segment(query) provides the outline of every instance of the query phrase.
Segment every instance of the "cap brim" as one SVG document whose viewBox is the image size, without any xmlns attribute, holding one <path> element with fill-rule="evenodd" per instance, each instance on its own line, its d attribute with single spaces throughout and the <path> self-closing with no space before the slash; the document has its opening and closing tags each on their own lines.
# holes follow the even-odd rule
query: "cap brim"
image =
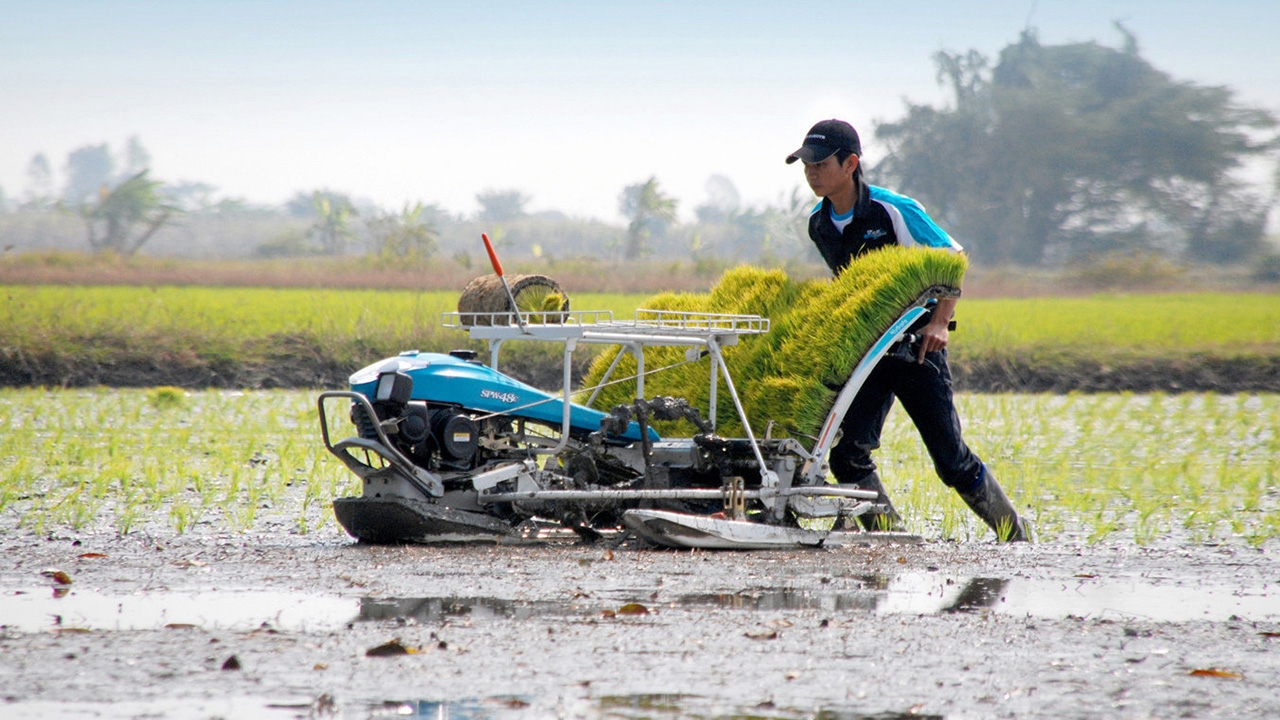
<svg viewBox="0 0 1280 720">
<path fill-rule="evenodd" d="M 813 144 L 803 146 L 786 158 L 786 163 L 791 164 L 798 160 L 802 160 L 807 163 L 817 163 L 822 161 L 833 155 L 837 152 L 837 148 L 824 145 L 820 145 Z"/>
</svg>

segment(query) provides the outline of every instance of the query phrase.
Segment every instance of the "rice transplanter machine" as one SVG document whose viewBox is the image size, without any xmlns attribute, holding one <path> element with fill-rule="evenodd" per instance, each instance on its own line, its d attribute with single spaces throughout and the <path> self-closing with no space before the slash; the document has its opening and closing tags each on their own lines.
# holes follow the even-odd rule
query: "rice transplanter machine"
<svg viewBox="0 0 1280 720">
<path fill-rule="evenodd" d="M 910 330 L 949 289 L 937 288 L 903 311 L 855 367 L 815 437 L 807 444 L 791 437 L 772 437 L 772 424 L 759 434 L 748 418 L 722 353 L 745 338 L 770 332 L 770 320 L 761 316 L 638 309 L 631 320 L 615 320 L 610 311 L 520 310 L 486 236 L 491 262 L 509 300 L 509 309 L 498 312 L 446 312 L 441 326 L 464 331 L 488 345 L 487 365 L 471 351 L 440 353 L 409 351 L 365 367 L 350 377 L 350 390 L 325 392 L 318 397 L 321 435 L 326 448 L 362 480 L 362 494 L 334 500 L 335 515 L 350 535 L 367 542 L 520 542 L 546 536 L 551 528 L 569 528 L 586 540 L 624 529 L 652 543 L 669 547 L 743 549 L 831 545 L 882 540 L 918 540 L 912 535 L 863 531 L 844 519 L 879 510 L 875 492 L 828 483 L 827 456 L 849 405 L 876 364 L 912 340 Z M 695 409 L 685 398 L 645 397 L 645 378 L 666 369 L 646 367 L 646 348 L 685 347 L 685 361 L 708 364 L 709 406 Z M 557 342 L 564 347 L 561 394 L 546 393 L 498 371 L 501 347 L 509 341 Z M 619 346 L 614 362 L 584 403 L 571 402 L 571 359 L 579 344 Z M 592 407 L 603 386 L 634 379 L 636 401 L 605 410 Z M 716 434 L 717 404 L 732 403 L 744 436 L 728 438 Z M 343 402 L 356 434 L 339 439 L 330 426 Z M 661 436 L 651 424 L 658 421 L 695 430 L 686 437 Z M 619 380 L 611 377 L 626 354 L 635 358 L 635 376 Z"/>
</svg>

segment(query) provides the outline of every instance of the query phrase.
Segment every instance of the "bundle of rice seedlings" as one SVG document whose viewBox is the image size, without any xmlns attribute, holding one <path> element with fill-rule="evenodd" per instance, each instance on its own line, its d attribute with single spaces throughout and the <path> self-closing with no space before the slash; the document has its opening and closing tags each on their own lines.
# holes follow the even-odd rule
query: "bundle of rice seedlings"
<svg viewBox="0 0 1280 720">
<path fill-rule="evenodd" d="M 775 436 L 788 435 L 802 439 L 816 435 L 838 392 L 870 347 L 909 306 L 933 286 L 959 288 L 968 263 L 964 256 L 940 250 L 909 249 L 893 246 L 857 258 L 836 278 L 795 283 L 781 271 L 742 266 L 727 271 L 708 294 L 666 293 L 647 300 L 640 307 L 660 310 L 760 315 L 771 319 L 770 333 L 742 337 L 739 344 L 725 349 L 724 356 L 753 429 L 759 432 L 772 420 L 775 424 Z M 650 348 L 645 350 L 646 370 L 672 365 L 676 366 L 645 377 L 646 396 L 681 396 L 704 412 L 709 406 L 710 384 L 707 361 L 683 364 L 685 348 Z M 716 417 L 717 433 L 731 437 L 745 434 L 722 381 Z M 594 406 L 604 409 L 635 400 L 635 381 L 630 380 L 605 387 Z M 605 351 L 595 360 L 584 382 L 588 388 L 597 385 L 617 353 Z M 633 357 L 625 356 L 613 372 L 612 379 L 633 376 L 637 367 Z M 690 429 L 658 425 L 659 431 L 675 435 Z"/>
<path fill-rule="evenodd" d="M 463 325 L 488 325 L 492 319 L 487 314 L 498 313 L 508 313 L 512 311 L 511 301 L 514 296 L 516 308 L 531 323 L 547 323 L 562 322 L 562 313 L 569 310 L 569 297 L 556 281 L 544 275 L 523 275 L 519 274 L 507 276 L 507 287 L 503 285 L 501 277 L 492 274 L 475 277 L 467 284 L 459 298 L 458 307 Z M 504 316 L 496 318 L 499 323 L 506 322 L 510 319 Z M 506 287 L 510 288 L 510 297 Z"/>
</svg>

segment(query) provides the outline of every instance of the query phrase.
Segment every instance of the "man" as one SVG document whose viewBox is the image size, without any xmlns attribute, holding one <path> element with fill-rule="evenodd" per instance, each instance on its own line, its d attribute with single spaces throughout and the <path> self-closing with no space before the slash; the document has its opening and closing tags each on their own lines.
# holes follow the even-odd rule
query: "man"
<svg viewBox="0 0 1280 720">
<path fill-rule="evenodd" d="M 956 297 L 940 298 L 927 323 L 915 330 L 921 341 L 916 362 L 887 357 L 878 364 L 851 405 L 841 426 L 841 437 L 830 452 L 830 466 L 838 482 L 876 491 L 887 512 L 862 515 L 861 522 L 870 529 L 900 527 L 901 521 L 885 493 L 870 455 L 879 445 L 883 425 L 895 397 L 900 401 L 919 431 L 943 483 L 956 490 L 969 507 L 1004 540 L 1029 541 L 1027 522 L 1020 518 L 989 469 L 965 444 L 953 399 L 946 349 Z M 800 148 L 786 158 L 787 164 L 803 161 L 806 180 L 816 195 L 823 198 L 809 218 L 809 235 L 833 272 L 838 275 L 855 257 L 888 245 L 942 248 L 958 253 L 963 249 L 932 221 L 915 200 L 866 184 L 862 176 L 860 139 L 851 124 L 838 120 L 823 120 L 812 127 Z"/>
</svg>

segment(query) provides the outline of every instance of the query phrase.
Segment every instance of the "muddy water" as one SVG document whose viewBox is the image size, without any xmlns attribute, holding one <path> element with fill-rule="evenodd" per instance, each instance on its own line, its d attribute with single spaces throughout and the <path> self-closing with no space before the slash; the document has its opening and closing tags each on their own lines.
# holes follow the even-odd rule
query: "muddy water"
<svg viewBox="0 0 1280 720">
<path fill-rule="evenodd" d="M 1043 545 L 1024 547 L 944 543 L 787 552 L 720 553 L 652 551 L 558 543 L 528 547 L 373 547 L 357 545 L 333 532 L 299 536 L 283 529 L 249 535 L 198 532 L 182 535 L 59 534 L 47 539 L 13 529 L 0 537 L 0 717 L 471 718 L 624 718 L 1171 717 L 1280 717 L 1280 570 L 1274 545 L 1258 549 L 1240 545 L 1162 547 Z"/>
<path fill-rule="evenodd" d="M 1267 622 L 1280 621 L 1280 588 L 1275 591 L 1265 582 L 1250 588 L 1164 578 L 1076 577 L 1068 581 L 1022 578 L 957 576 L 936 571 L 869 575 L 842 580 L 843 589 L 767 586 L 686 594 L 664 601 L 667 609 L 726 608 L 757 612 L 782 611 L 924 615 L 947 613 L 985 613 L 1053 619 L 1081 617 L 1182 622 L 1193 620 L 1227 621 L 1234 617 Z M 27 632 L 65 628 L 105 631 L 131 631 L 183 627 L 238 631 L 267 627 L 287 631 L 332 631 L 356 622 L 520 622 L 538 619 L 567 620 L 598 613 L 652 596 L 651 588 L 616 588 L 565 600 L 523 600 L 481 596 L 353 597 L 348 594 L 321 595 L 304 592 L 240 590 L 140 590 L 123 593 L 55 585 L 53 590 L 34 585 L 5 591 L 0 597 L 0 615 L 7 630 Z"/>
</svg>

